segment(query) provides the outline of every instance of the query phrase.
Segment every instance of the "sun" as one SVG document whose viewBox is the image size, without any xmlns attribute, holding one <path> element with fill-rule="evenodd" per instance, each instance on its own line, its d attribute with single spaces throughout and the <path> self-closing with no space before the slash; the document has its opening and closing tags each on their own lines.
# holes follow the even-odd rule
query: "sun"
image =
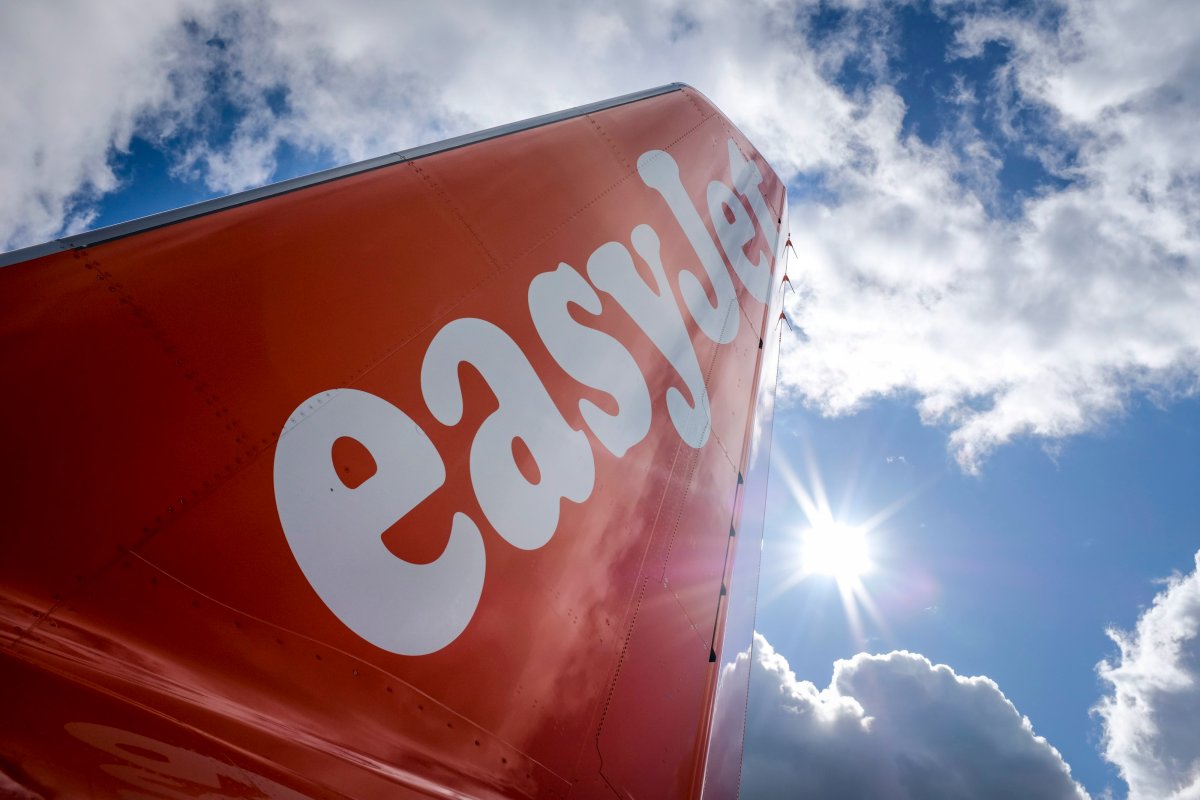
<svg viewBox="0 0 1200 800">
<path fill-rule="evenodd" d="M 782 456 L 772 463 L 803 518 L 787 525 L 787 537 L 780 541 L 779 557 L 763 564 L 763 570 L 777 572 L 777 583 L 764 602 L 779 598 L 792 589 L 811 583 L 811 590 L 805 595 L 815 613 L 820 613 L 826 588 L 836 587 L 852 635 L 865 649 L 867 628 L 887 637 L 887 625 L 871 591 L 893 585 L 893 559 L 886 522 L 916 495 L 914 490 L 887 506 L 873 511 L 856 506 L 854 499 L 855 476 L 851 476 L 845 489 L 841 509 L 830 503 L 815 456 L 805 447 L 807 482 L 796 472 L 790 458 Z"/>
<path fill-rule="evenodd" d="M 831 576 L 841 585 L 853 584 L 872 570 L 872 565 L 866 531 L 862 528 L 847 525 L 833 521 L 823 521 L 806 530 L 802 535 L 801 558 L 801 567 L 805 573 Z"/>
</svg>

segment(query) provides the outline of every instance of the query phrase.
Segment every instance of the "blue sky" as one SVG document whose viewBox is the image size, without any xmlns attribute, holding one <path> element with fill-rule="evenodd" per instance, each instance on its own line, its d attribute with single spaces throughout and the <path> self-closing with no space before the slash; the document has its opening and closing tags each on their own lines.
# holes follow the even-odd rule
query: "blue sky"
<svg viewBox="0 0 1200 800">
<path fill-rule="evenodd" d="M 835 419 L 788 404 L 776 423 L 775 469 L 792 467 L 810 493 L 817 474 L 839 520 L 861 524 L 883 509 L 897 508 L 872 534 L 877 569 L 864 582 L 880 614 L 876 623 L 864 612 L 864 638 L 853 635 L 834 579 L 819 574 L 794 584 L 795 542 L 809 524 L 784 480 L 774 480 L 764 552 L 764 571 L 757 628 L 788 661 L 798 678 L 825 685 L 834 660 L 865 651 L 915 650 L 966 675 L 988 675 L 1056 748 L 1092 795 L 1124 791 L 1117 769 L 1101 757 L 1102 724 L 1091 712 L 1103 690 L 1095 665 L 1117 650 L 1106 628 L 1130 629 L 1161 589 L 1158 581 L 1173 572 L 1190 572 L 1200 539 L 1195 488 L 1200 480 L 1200 403 L 1191 398 L 1165 407 L 1135 394 L 1124 409 L 1086 433 L 1049 442 L 1021 438 L 992 454 L 978 476 L 968 474 L 946 454 L 946 429 L 922 424 L 909 396 L 880 398 L 861 410 Z M 970 58 L 947 57 L 955 36 L 950 20 L 924 4 L 899 11 L 897 40 L 887 58 L 897 74 L 894 85 L 906 107 L 901 131 L 934 146 L 957 114 L 952 97 L 965 89 L 986 97 L 1012 54 L 1008 47 L 993 42 Z M 1053 172 L 999 132 L 995 110 L 982 103 L 970 113 L 973 124 L 997 154 L 999 187 L 990 213 L 1008 217 L 1019 214 L 1023 198 L 1068 187 L 1071 177 Z M 838 74 L 840 85 L 857 92 L 869 82 L 852 58 Z M 814 38 L 836 30 L 847 12 L 824 10 Z M 1039 128 L 1047 108 L 1022 111 L 1029 126 Z"/>
<path fill-rule="evenodd" d="M 1175 571 L 1190 572 L 1197 544 L 1195 487 L 1200 470 L 1200 404 L 1189 400 L 1166 411 L 1144 404 L 1103 430 L 1074 438 L 1052 457 L 1036 443 L 1015 443 L 995 453 L 981 477 L 966 475 L 946 456 L 944 432 L 922 425 L 910 406 L 885 400 L 858 414 L 832 420 L 801 410 L 788 410 L 778 420 L 776 459 L 805 470 L 805 453 L 811 453 L 835 511 L 848 522 L 860 522 L 899 502 L 904 505 L 875 531 L 877 571 L 865 580 L 885 625 L 865 624 L 866 642 L 852 636 L 835 584 L 825 576 L 814 576 L 773 596 L 772 583 L 786 583 L 792 542 L 808 524 L 782 481 L 772 483 L 772 523 L 766 534 L 763 563 L 781 565 L 764 573 L 757 628 L 788 660 L 798 676 L 823 686 L 830 678 L 832 661 L 859 653 L 907 649 L 952 666 L 960 674 L 990 676 L 1070 764 L 1075 775 L 1096 796 L 1106 787 L 1121 788 L 1115 771 L 1097 751 L 1102 727 L 1089 713 L 1103 691 L 1094 666 L 1117 649 L 1104 633 L 1108 625 L 1128 629 L 1161 588 L 1155 581 Z"/>
<path fill-rule="evenodd" d="M 342 14 L 312 3 L 246 2 L 130 4 L 124 15 L 83 4 L 67 15 L 28 5 L 0 8 L 0 61 L 9 98 L 0 111 L 10 141 L 0 160 L 0 246 L 16 247 L 441 138 L 679 79 L 697 86 L 734 120 L 789 182 L 797 262 L 787 308 L 798 329 L 785 343 L 765 565 L 758 628 L 775 652 L 752 667 L 760 696 L 785 698 L 756 710 L 747 761 L 759 765 L 780 741 L 798 749 L 769 771 L 776 783 L 824 769 L 823 790 L 934 797 L 936 776 L 962 772 L 953 796 L 1005 796 L 995 764 L 1023 764 L 1039 790 L 1008 788 L 1025 796 L 1185 800 L 1200 791 L 1200 744 L 1181 715 L 1200 708 L 1200 693 L 1170 676 L 1200 677 L 1197 481 L 1200 477 L 1200 161 L 1193 142 L 1200 105 L 1200 20 L 1188 2 L 762 2 L 558 4 L 513 10 L 479 1 L 464 14 L 355 2 Z M 807 521 L 784 476 L 791 471 L 810 494 L 817 474 L 837 518 L 854 525 L 894 508 L 868 535 L 875 567 L 862 584 L 879 615 L 855 637 L 833 579 L 815 574 L 795 581 L 794 553 Z M 930 703 L 914 711 L 870 690 L 903 675 L 925 687 Z M 804 760 L 826 744 L 850 766 Z M 775 797 L 765 780 L 746 789 L 756 797 Z"/>
</svg>

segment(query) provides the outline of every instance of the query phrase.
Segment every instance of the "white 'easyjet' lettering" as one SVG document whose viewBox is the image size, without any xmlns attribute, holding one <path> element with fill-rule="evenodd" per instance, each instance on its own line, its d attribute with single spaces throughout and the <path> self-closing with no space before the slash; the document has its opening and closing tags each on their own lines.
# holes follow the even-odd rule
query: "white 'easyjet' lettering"
<svg viewBox="0 0 1200 800">
<path fill-rule="evenodd" d="M 660 257 L 660 244 L 657 236 L 648 225 L 639 225 L 630 235 L 635 248 L 651 269 L 656 286 L 649 286 L 638 273 L 628 249 L 615 242 L 606 243 L 594 251 L 588 262 L 587 273 L 594 285 L 614 298 L 665 357 L 682 379 L 691 397 L 689 403 L 675 387 L 667 388 L 666 397 L 669 414 L 681 438 L 692 448 L 702 447 L 708 439 L 709 427 L 707 392 L 693 346 L 681 316 Z"/>
<path fill-rule="evenodd" d="M 595 316 L 601 313 L 601 300 L 592 286 L 565 262 L 556 271 L 539 274 L 530 284 L 528 296 L 530 312 L 540 337 L 554 359 L 571 377 L 587 386 L 607 392 L 617 401 L 617 414 L 609 414 L 587 399 L 579 401 L 581 415 L 599 441 L 618 459 L 647 435 L 651 422 L 651 402 L 645 379 L 632 356 L 615 338 L 578 322 L 571 317 L 568 308 L 572 302 Z"/>
<path fill-rule="evenodd" d="M 386 650 L 407 655 L 423 655 L 443 648 L 458 636 L 472 617 L 482 590 L 485 567 L 483 539 L 474 522 L 463 513 L 455 514 L 446 550 L 431 564 L 414 564 L 391 555 L 380 536 L 445 482 L 445 465 L 428 437 L 403 411 L 370 393 L 347 388 L 333 391 L 322 408 L 296 423 L 279 441 L 274 466 L 275 496 L 281 522 L 294 556 L 316 592 L 337 617 L 366 640 Z M 336 474 L 330 454 L 334 441 L 349 436 L 368 448 L 376 463 L 376 473 L 352 490 Z M 315 396 L 301 406 L 320 403 L 321 396 Z"/>
<path fill-rule="evenodd" d="M 323 601 L 352 630 L 379 647 L 409 656 L 430 653 L 448 645 L 465 629 L 479 603 L 485 572 L 485 550 L 478 526 L 464 513 L 455 513 L 446 550 L 433 563 L 417 565 L 392 556 L 379 537 L 445 483 L 445 465 L 427 435 L 402 410 L 364 391 L 340 388 L 305 400 L 285 428 L 275 455 L 274 484 L 281 525 L 301 569 Z M 557 529 L 563 500 L 581 504 L 593 493 L 596 460 L 586 435 L 568 425 L 520 347 L 503 330 L 484 320 L 465 318 L 448 322 L 432 339 L 421 366 L 421 390 L 432 415 L 444 425 L 459 425 L 464 411 L 458 367 L 465 362 L 479 371 L 495 395 L 499 406 L 476 430 L 469 455 L 470 478 L 479 506 L 495 530 L 513 546 L 528 550 L 546 545 Z M 609 415 L 587 399 L 578 401 L 582 418 L 605 448 L 619 459 L 648 434 L 651 418 L 649 387 L 634 358 L 618 340 L 570 317 L 570 303 L 596 315 L 602 311 L 596 288 L 612 297 L 674 368 L 689 395 L 672 386 L 665 390 L 666 409 L 679 436 L 692 448 L 704 447 L 710 431 L 709 397 L 692 340 L 664 268 L 658 234 L 644 223 L 631 230 L 631 243 L 652 273 L 652 286 L 641 277 L 628 250 L 616 241 L 603 244 L 589 256 L 586 272 L 595 289 L 567 264 L 533 278 L 527 298 L 534 325 L 552 357 L 575 380 L 613 396 L 618 413 Z M 641 180 L 662 196 L 693 249 L 715 295 L 714 305 L 696 272 L 679 268 L 678 286 L 684 306 L 704 335 L 720 345 L 735 339 L 740 319 L 737 294 L 724 260 L 681 181 L 677 163 L 664 151 L 649 151 L 637 160 Z M 779 233 L 761 189 L 762 174 L 730 139 L 727 145 L 733 188 L 715 180 L 707 186 L 706 206 L 725 257 L 750 295 L 764 304 L 770 295 L 770 257 L 778 258 Z M 378 472 L 356 488 L 347 488 L 335 473 L 330 454 L 333 443 L 342 436 L 358 440 L 375 457 Z M 767 254 L 753 263 L 744 251 L 757 233 L 738 193 L 745 197 L 767 241 Z M 531 454 L 539 475 L 528 479 L 517 464 L 513 446 L 519 441 Z M 305 417 L 305 409 L 328 398 L 324 405 Z"/>
<path fill-rule="evenodd" d="M 705 288 L 693 272 L 683 268 L 679 272 L 678 283 L 685 305 L 700 328 L 712 341 L 721 344 L 734 340 L 740 322 L 736 314 L 730 314 L 731 306 L 736 303 L 736 293 L 724 262 L 706 229 L 704 223 L 681 181 L 678 165 L 670 155 L 663 151 L 650 151 L 639 156 L 637 167 L 644 183 L 658 192 L 666 202 L 698 257 L 716 295 L 716 305 L 710 304 Z"/>
<path fill-rule="evenodd" d="M 520 348 L 504 331 L 484 320 L 466 318 L 451 321 L 435 336 L 426 353 L 421 372 L 421 389 L 432 414 L 445 425 L 457 425 L 463 414 L 461 387 L 458 378 L 459 365 L 464 362 L 476 367 L 495 395 L 500 406 L 481 424 L 473 440 L 470 453 L 470 473 L 476 497 L 489 522 L 506 541 L 520 549 L 535 549 L 547 543 L 557 527 L 562 498 L 581 504 L 591 495 L 595 474 L 594 458 L 586 435 L 569 427 Z M 524 478 L 513 456 L 513 441 L 518 438 L 529 448 L 541 476 L 534 484 Z"/>
</svg>

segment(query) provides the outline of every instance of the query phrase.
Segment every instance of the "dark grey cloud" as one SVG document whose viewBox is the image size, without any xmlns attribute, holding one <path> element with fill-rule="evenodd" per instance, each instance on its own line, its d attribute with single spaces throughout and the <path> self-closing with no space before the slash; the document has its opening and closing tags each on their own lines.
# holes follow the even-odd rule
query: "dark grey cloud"
<svg viewBox="0 0 1200 800">
<path fill-rule="evenodd" d="M 830 686 L 820 690 L 810 682 L 797 680 L 785 661 L 760 635 L 756 637 L 753 664 L 745 656 L 735 668 L 751 668 L 751 695 L 747 728 L 752 731 L 743 762 L 742 797 L 748 800 L 827 800 L 831 798 L 885 798 L 892 800 L 1081 800 L 1089 795 L 1070 777 L 1070 770 L 1056 750 L 1034 732 L 1028 719 L 1022 716 L 993 681 L 985 677 L 962 677 L 945 665 L 935 665 L 921 655 L 900 651 L 882 655 L 863 654 L 835 663 Z"/>
</svg>

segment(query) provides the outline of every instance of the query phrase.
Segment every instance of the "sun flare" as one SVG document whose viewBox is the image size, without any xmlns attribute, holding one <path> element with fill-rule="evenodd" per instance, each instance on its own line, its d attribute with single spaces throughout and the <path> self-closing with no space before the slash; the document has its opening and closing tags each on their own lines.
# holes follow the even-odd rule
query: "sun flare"
<svg viewBox="0 0 1200 800">
<path fill-rule="evenodd" d="M 830 521 L 813 526 L 802 534 L 802 567 L 807 573 L 828 575 L 842 584 L 854 582 L 870 571 L 872 566 L 866 534 L 863 529 Z"/>
<path fill-rule="evenodd" d="M 764 565 L 764 569 L 780 571 L 778 587 L 767 600 L 779 597 L 792 588 L 808 585 L 807 595 L 814 613 L 821 613 L 823 596 L 828 588 L 835 587 L 853 637 L 865 649 L 868 632 L 887 637 L 888 626 L 871 592 L 894 586 L 894 558 L 889 545 L 889 532 L 885 523 L 915 495 L 909 492 L 888 506 L 873 511 L 856 506 L 853 495 L 854 480 L 847 486 L 842 503 L 845 508 L 834 508 L 825 490 L 824 482 L 812 453 L 807 451 L 805 459 L 808 468 L 807 482 L 797 474 L 789 458 L 781 457 L 777 463 L 784 485 L 803 517 L 788 526 L 788 534 L 776 562 Z"/>
</svg>

